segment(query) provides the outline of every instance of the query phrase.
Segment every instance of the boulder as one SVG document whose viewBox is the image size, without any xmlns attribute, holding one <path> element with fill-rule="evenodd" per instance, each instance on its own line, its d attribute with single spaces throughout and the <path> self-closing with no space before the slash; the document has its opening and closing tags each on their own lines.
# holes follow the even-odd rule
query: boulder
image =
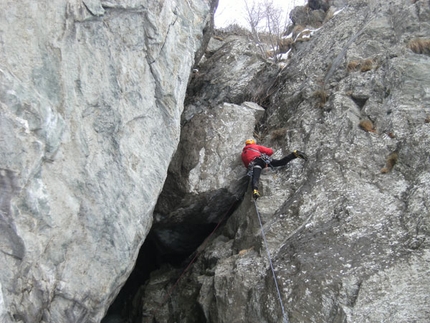
<svg viewBox="0 0 430 323">
<path fill-rule="evenodd" d="M 0 35 L 1 40 L 0 67 L 0 208 L 0 264 L 0 322 L 99 322 L 131 271 L 140 248 L 152 224 L 152 213 L 166 177 L 168 165 L 179 143 L 181 114 L 189 75 L 195 60 L 199 60 L 213 24 L 213 9 L 218 1 L 135 1 L 61 0 L 53 1 L 4 1 L 0 5 Z"/>
</svg>

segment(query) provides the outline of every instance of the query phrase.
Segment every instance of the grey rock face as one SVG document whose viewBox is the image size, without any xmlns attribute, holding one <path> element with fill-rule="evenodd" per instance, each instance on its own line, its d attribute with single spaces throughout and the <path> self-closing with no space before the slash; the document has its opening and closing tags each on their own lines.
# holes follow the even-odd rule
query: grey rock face
<svg viewBox="0 0 430 323">
<path fill-rule="evenodd" d="M 156 207 L 152 236 L 157 244 L 163 257 L 169 259 L 169 254 L 190 254 L 213 229 L 218 222 L 229 215 L 243 196 L 247 187 L 248 179 L 240 157 L 236 152 L 241 150 L 246 139 L 253 136 L 255 127 L 264 114 L 264 109 L 257 104 L 245 101 L 242 105 L 227 103 L 218 104 L 222 98 L 230 102 L 240 102 L 244 99 L 258 94 L 257 87 L 260 92 L 269 75 L 275 74 L 278 68 L 262 60 L 255 52 L 255 47 L 244 38 L 232 36 L 222 40 L 212 39 L 205 54 L 189 84 L 185 108 L 182 119 L 182 128 L 180 145 L 170 165 L 165 185 Z M 262 71 L 268 71 L 266 76 L 258 77 Z M 243 53 L 244 45 L 247 49 Z"/>
<path fill-rule="evenodd" d="M 164 182 L 170 161 L 179 141 L 181 113 L 190 71 L 207 36 L 202 30 L 212 25 L 212 10 L 217 1 L 98 1 L 94 0 L 76 1 L 8 1 L 0 3 L 0 136 L 1 140 L 0 151 L 0 230 L 0 317 L 1 322 L 99 322 L 132 268 L 139 249 L 151 226 L 153 209 Z"/>
<path fill-rule="evenodd" d="M 276 73 L 278 69 L 274 69 L 270 64 L 262 60 L 259 54 L 261 54 L 252 42 L 243 37 L 235 36 L 228 36 L 219 44 L 220 41 L 213 39 L 209 42 L 209 49 L 197 67 L 198 71 L 191 79 L 187 92 L 185 118 L 188 118 L 189 114 L 195 111 L 196 107 L 214 107 L 225 102 L 229 103 L 240 104 L 246 101 L 260 102 L 259 98 L 264 95 L 263 90 L 270 74 Z M 218 50 L 212 52 L 211 48 L 220 46 Z"/>
<path fill-rule="evenodd" d="M 409 39 L 428 36 L 430 5 L 426 2 L 411 3 L 400 1 L 352 1 L 339 13 L 333 17 L 306 43 L 300 44 L 277 79 L 277 91 L 270 96 L 264 127 L 258 128 L 261 143 L 275 147 L 275 156 L 279 157 L 296 148 L 309 153 L 309 161 L 294 160 L 283 169 L 265 171 L 261 180 L 262 197 L 257 202 L 279 286 L 282 302 L 290 322 L 428 322 L 429 314 L 429 206 L 430 178 L 428 142 L 430 138 L 429 56 L 412 52 L 408 47 Z M 282 313 L 254 206 L 248 193 L 240 206 L 223 227 L 202 246 L 200 257 L 177 285 L 167 304 L 161 301 L 181 273 L 163 270 L 154 273 L 146 288 L 142 306 L 163 322 L 282 322 Z"/>
<path fill-rule="evenodd" d="M 241 150 L 247 137 L 252 137 L 255 125 L 264 113 L 264 109 L 252 102 L 246 102 L 241 106 L 225 103 L 212 109 L 208 109 L 194 116 L 182 127 L 181 142 L 169 168 L 168 178 L 155 210 L 155 219 L 152 231 L 163 253 L 181 253 L 186 254 L 194 251 L 215 225 L 228 213 L 233 211 L 237 201 L 243 198 L 248 184 L 248 177 L 239 155 L 234 153 Z"/>
</svg>

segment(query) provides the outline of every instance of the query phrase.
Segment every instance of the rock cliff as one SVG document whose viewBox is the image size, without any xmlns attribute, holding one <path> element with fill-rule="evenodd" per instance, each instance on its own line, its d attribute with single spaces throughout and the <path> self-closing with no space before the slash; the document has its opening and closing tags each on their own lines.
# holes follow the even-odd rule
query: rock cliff
<svg viewBox="0 0 430 323">
<path fill-rule="evenodd" d="M 179 142 L 181 117 L 186 90 L 192 67 L 200 58 L 213 26 L 213 14 L 217 1 L 201 0 L 158 1 L 136 0 L 71 0 L 39 1 L 22 0 L 0 2 L 0 208 L 0 322 L 47 322 L 99 322 L 133 268 L 139 249 L 151 227 L 153 211 L 167 174 L 167 169 Z"/>
<path fill-rule="evenodd" d="M 214 39 L 211 49 L 190 84 L 184 116 L 180 147 L 169 170 L 168 180 L 161 196 L 172 196 L 172 192 L 179 192 L 170 206 L 167 198 L 160 199 L 157 206 L 159 231 L 169 231 L 164 240 L 176 245 L 187 237 L 192 242 L 202 224 L 223 222 L 182 266 L 164 265 L 154 272 L 135 300 L 143 314 L 135 322 L 256 322 L 332 322 L 336 323 L 369 322 L 428 322 L 430 298 L 429 206 L 430 74 L 430 3 L 426 1 L 356 1 L 312 1 L 314 8 L 301 8 L 294 12 L 322 10 L 324 16 L 318 29 L 306 20 L 302 28 L 311 28 L 309 40 L 295 43 L 288 60 L 277 66 L 258 59 L 258 51 L 253 45 L 237 36 Z M 252 134 L 263 144 L 275 148 L 275 157 L 280 157 L 297 148 L 309 154 L 309 161 L 294 160 L 285 167 L 273 171 L 268 168 L 262 176 L 260 188 L 263 195 L 255 205 L 245 187 L 235 191 L 231 189 L 241 178 L 239 157 L 241 145 Z M 266 110 L 262 121 L 250 110 L 245 101 L 255 101 Z M 227 196 L 240 198 L 241 202 L 225 222 L 223 216 L 230 201 Z M 194 225 L 185 235 L 174 221 L 180 218 Z M 261 215 L 268 246 L 266 250 L 255 207 Z M 192 195 L 196 201 L 212 196 L 203 207 L 192 208 Z M 280 296 L 277 292 L 266 251 L 270 252 Z"/>
<path fill-rule="evenodd" d="M 294 36 L 307 29 L 306 36 L 294 39 L 288 59 L 277 64 L 262 58 L 250 39 L 238 35 L 213 38 L 201 61 L 202 52 L 210 34 L 215 1 L 138 1 L 58 0 L 53 2 L 20 0 L 0 3 L 0 155 L 0 322 L 99 322 L 130 274 L 144 239 L 148 243 L 135 269 L 160 266 L 134 296 L 132 314 L 105 318 L 106 322 L 124 323 L 279 322 L 428 322 L 430 298 L 429 206 L 430 68 L 430 3 L 426 1 L 316 0 L 292 12 Z M 274 149 L 278 158 L 297 148 L 309 154 L 309 162 L 295 160 L 280 169 L 263 171 L 260 188 L 263 196 L 254 204 L 247 189 L 247 179 L 239 157 L 244 140 L 251 136 Z M 274 281 L 267 250 L 276 275 Z M 262 218 L 262 230 L 256 213 Z"/>
</svg>

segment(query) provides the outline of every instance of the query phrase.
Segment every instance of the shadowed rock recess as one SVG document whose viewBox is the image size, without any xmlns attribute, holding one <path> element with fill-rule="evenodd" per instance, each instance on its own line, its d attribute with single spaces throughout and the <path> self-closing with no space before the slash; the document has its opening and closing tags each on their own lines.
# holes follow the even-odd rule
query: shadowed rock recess
<svg viewBox="0 0 430 323">
<path fill-rule="evenodd" d="M 151 1 L 147 0 L 78 0 L 36 1 L 23 0 L 0 2 L 0 323 L 213 323 L 402 322 L 428 323 L 430 315 L 430 147 L 430 1 L 316 0 L 291 12 L 292 34 L 307 33 L 292 41 L 288 60 L 267 60 L 248 37 L 218 32 L 211 38 L 216 0 Z M 260 144 L 273 147 L 277 159 L 298 148 L 310 155 L 307 162 L 297 159 L 280 169 L 264 169 L 260 183 L 261 198 L 254 204 L 239 154 L 247 137 L 255 137 Z M 278 295 L 267 256 L 269 250 L 279 289 Z M 268 248 L 264 244 L 255 206 L 260 213 Z"/>
</svg>

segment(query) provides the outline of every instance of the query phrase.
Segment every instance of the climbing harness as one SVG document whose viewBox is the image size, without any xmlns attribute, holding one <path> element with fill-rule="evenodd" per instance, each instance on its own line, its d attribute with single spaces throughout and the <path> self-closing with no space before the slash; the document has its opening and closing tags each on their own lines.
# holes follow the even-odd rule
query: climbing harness
<svg viewBox="0 0 430 323">
<path fill-rule="evenodd" d="M 253 169 L 255 164 L 253 160 L 248 166 L 246 175 L 250 177 L 252 177 L 253 173 Z"/>
<path fill-rule="evenodd" d="M 273 166 L 271 165 L 272 157 L 268 156 L 268 155 L 263 153 L 259 158 L 265 162 L 267 168 L 267 165 L 271 167 L 273 170 Z"/>
<path fill-rule="evenodd" d="M 260 213 L 257 206 L 257 200 L 254 201 L 255 208 L 258 218 L 261 230 L 261 232 L 265 246 L 267 254 L 268 259 L 272 273 L 279 300 L 280 305 L 281 307 L 283 318 L 283 323 L 289 323 L 288 317 L 286 312 L 285 311 L 283 303 L 281 296 L 280 290 L 278 285 L 277 280 L 276 274 L 273 265 L 272 260 L 269 249 L 268 250 L 268 245 L 264 231 Z"/>
<path fill-rule="evenodd" d="M 250 177 L 252 177 L 253 173 L 253 169 L 254 167 L 261 167 L 257 165 L 257 166 L 255 164 L 255 159 L 260 158 L 266 165 L 267 168 L 267 165 L 271 167 L 272 170 L 275 168 L 271 165 L 272 157 L 271 157 L 266 154 L 262 153 L 260 156 L 255 158 L 254 160 L 250 162 L 248 166 L 246 175 Z M 253 150 L 255 149 L 250 148 L 249 149 Z"/>
</svg>

